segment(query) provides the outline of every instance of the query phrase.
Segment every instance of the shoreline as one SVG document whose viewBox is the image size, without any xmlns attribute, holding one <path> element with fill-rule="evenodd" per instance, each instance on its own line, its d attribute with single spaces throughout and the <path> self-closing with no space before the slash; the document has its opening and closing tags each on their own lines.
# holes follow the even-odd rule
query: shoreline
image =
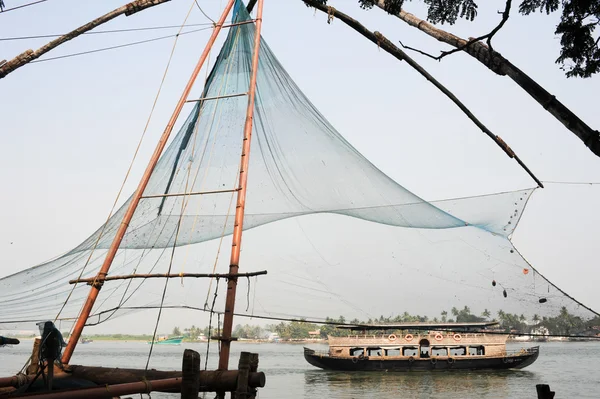
<svg viewBox="0 0 600 399">
<path fill-rule="evenodd" d="M 246 339 L 238 339 L 236 343 L 259 344 L 271 344 L 275 343 L 290 344 L 327 344 L 328 340 L 326 339 L 298 339 L 286 340 Z M 544 340 L 534 339 L 518 339 L 510 338 L 506 341 L 511 344 L 528 343 L 559 343 L 582 342 L 591 342 L 596 341 L 600 342 L 597 338 L 556 338 L 552 337 Z M 98 337 L 90 336 L 85 338 L 92 341 L 89 343 L 98 342 L 109 342 L 113 343 L 118 342 L 130 342 L 149 343 L 152 338 L 128 338 Z M 180 344 L 195 344 L 208 343 L 208 340 L 183 340 Z M 36 337 L 23 337 L 15 336 L 12 338 L 16 338 L 23 342 L 33 342 Z M 165 344 L 169 346 L 174 344 Z"/>
</svg>

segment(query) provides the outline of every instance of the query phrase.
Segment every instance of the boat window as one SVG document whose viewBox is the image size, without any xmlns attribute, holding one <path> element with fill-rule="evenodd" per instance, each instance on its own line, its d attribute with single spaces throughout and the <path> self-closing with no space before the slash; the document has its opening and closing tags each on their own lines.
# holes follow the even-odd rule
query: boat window
<svg viewBox="0 0 600 399">
<path fill-rule="evenodd" d="M 485 354 L 485 350 L 484 346 L 472 346 L 470 347 L 469 348 L 469 355 L 483 355 Z"/>
<path fill-rule="evenodd" d="M 385 352 L 385 356 L 400 356 L 400 348 L 396 348 L 392 349 L 386 349 Z"/>
<path fill-rule="evenodd" d="M 362 348 L 353 348 L 351 349 L 350 350 L 350 356 L 357 356 L 364 355 L 364 349 Z"/>
<path fill-rule="evenodd" d="M 448 352 L 447 348 L 443 347 L 432 347 L 431 351 L 431 355 L 434 356 L 448 356 Z"/>
<path fill-rule="evenodd" d="M 367 352 L 368 356 L 382 356 L 382 349 L 380 348 L 367 348 Z"/>
<path fill-rule="evenodd" d="M 450 348 L 450 355 L 453 356 L 462 356 L 466 355 L 466 347 L 456 347 L 454 348 Z"/>
<path fill-rule="evenodd" d="M 402 355 L 405 356 L 417 356 L 418 352 L 418 348 L 414 347 L 404 347 L 402 350 Z"/>
</svg>

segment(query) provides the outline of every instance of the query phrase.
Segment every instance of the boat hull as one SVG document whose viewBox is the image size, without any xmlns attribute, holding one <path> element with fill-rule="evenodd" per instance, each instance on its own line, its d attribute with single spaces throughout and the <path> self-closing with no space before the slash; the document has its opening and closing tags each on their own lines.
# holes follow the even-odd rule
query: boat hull
<svg viewBox="0 0 600 399">
<path fill-rule="evenodd" d="M 452 358 L 442 357 L 437 358 L 387 359 L 377 360 L 366 358 L 362 359 L 354 358 L 331 357 L 325 354 L 319 354 L 310 348 L 304 348 L 304 356 L 308 363 L 316 367 L 327 370 L 346 371 L 396 371 L 400 372 L 413 371 L 437 371 L 460 370 L 488 370 L 519 369 L 529 366 L 537 360 L 539 353 L 538 346 L 522 354 L 508 355 L 504 357 L 456 357 Z"/>
<path fill-rule="evenodd" d="M 178 338 L 174 339 L 168 339 L 160 341 L 154 341 L 154 344 L 157 345 L 181 345 L 183 338 Z M 152 345 L 152 341 L 148 341 L 147 343 Z"/>
</svg>

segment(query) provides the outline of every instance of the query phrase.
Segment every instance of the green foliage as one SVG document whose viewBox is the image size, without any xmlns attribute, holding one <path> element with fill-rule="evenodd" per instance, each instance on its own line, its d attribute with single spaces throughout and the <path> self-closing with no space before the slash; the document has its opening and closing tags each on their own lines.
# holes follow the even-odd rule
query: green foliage
<svg viewBox="0 0 600 399">
<path fill-rule="evenodd" d="M 95 335 L 90 335 L 86 337 L 96 341 L 150 341 L 153 337 L 150 335 L 143 335 L 121 334 L 99 334 Z"/>
<path fill-rule="evenodd" d="M 204 330 L 199 328 L 194 325 L 193 325 L 189 328 L 185 328 L 184 331 L 184 336 L 191 340 L 196 340 L 200 335 L 204 334 Z M 209 332 L 205 333 L 208 334 L 208 333 Z"/>
<path fill-rule="evenodd" d="M 233 332 L 233 336 L 240 338 L 251 339 L 257 339 L 264 338 L 266 334 L 265 330 L 259 326 L 252 326 L 247 324 L 245 325 L 237 325 Z"/>
<path fill-rule="evenodd" d="M 289 323 L 282 322 L 274 327 L 276 333 L 283 339 L 305 339 L 310 337 L 309 332 L 310 331 L 320 330 L 317 325 L 303 321 L 293 321 Z"/>
<path fill-rule="evenodd" d="M 561 35 L 561 50 L 560 55 L 556 62 L 562 65 L 562 70 L 567 70 L 566 76 L 589 77 L 600 71 L 600 52 L 598 35 L 594 38 L 595 29 L 600 25 L 600 0 L 566 0 L 562 2 L 563 8 L 560 22 L 556 29 L 555 34 Z M 560 4 L 558 0 L 524 0 L 518 9 L 523 15 L 528 15 L 536 11 L 544 12 L 548 14 L 558 11 Z M 568 68 L 564 65 L 568 63 L 572 63 Z"/>
<path fill-rule="evenodd" d="M 172 334 L 172 335 L 177 336 L 181 336 L 182 334 L 179 328 L 180 327 L 174 327 Z"/>
<path fill-rule="evenodd" d="M 537 11 L 549 14 L 556 12 L 562 7 L 561 19 L 554 34 L 560 35 L 561 51 L 556 61 L 566 73 L 566 77 L 590 77 L 600 71 L 600 49 L 599 44 L 600 38 L 595 29 L 600 25 L 600 0 L 523 0 L 519 6 L 519 12 L 524 15 L 528 15 Z M 460 18 L 473 21 L 477 15 L 478 4 L 473 0 L 421 0 L 427 7 L 427 21 L 436 24 L 453 24 Z M 384 0 L 384 10 L 391 14 L 399 14 L 406 0 Z M 380 1 L 377 0 L 357 0 L 363 9 L 370 9 Z M 509 0 L 497 3 L 504 8 Z M 327 0 L 316 0 L 321 4 L 327 4 Z"/>
</svg>

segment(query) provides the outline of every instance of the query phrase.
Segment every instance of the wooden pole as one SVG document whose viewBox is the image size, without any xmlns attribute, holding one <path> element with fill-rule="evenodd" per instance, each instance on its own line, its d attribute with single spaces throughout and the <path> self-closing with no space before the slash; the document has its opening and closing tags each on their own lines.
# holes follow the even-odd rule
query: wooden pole
<svg viewBox="0 0 600 399">
<path fill-rule="evenodd" d="M 32 354 L 31 356 L 29 365 L 26 370 L 27 370 L 27 374 L 32 374 L 36 375 L 39 370 L 39 354 L 41 342 L 41 338 L 35 338 L 33 346 Z"/>
<path fill-rule="evenodd" d="M 255 28 L 254 48 L 250 84 L 248 96 L 248 104 L 243 136 L 243 145 L 241 157 L 241 165 L 239 179 L 239 189 L 237 199 L 229 272 L 230 275 L 238 275 L 244 214 L 247 186 L 248 171 L 253 122 L 253 117 L 255 100 L 257 75 L 259 64 L 259 57 L 261 34 L 263 7 L 263 0 L 258 0 Z M 233 277 L 228 280 L 223 328 L 221 341 L 221 348 L 219 360 L 219 370 L 227 370 L 229 359 L 233 321 L 233 317 L 237 284 L 237 278 Z"/>
<path fill-rule="evenodd" d="M 538 399 L 553 399 L 555 395 L 555 391 L 550 391 L 550 389 L 549 385 L 545 384 L 537 384 L 536 387 L 537 395 Z"/>
<path fill-rule="evenodd" d="M 65 380 L 69 379 L 89 381 L 99 385 L 111 385 L 131 383 L 147 380 L 162 380 L 180 378 L 184 377 L 182 371 L 169 371 L 114 368 L 74 365 L 67 365 L 64 371 L 56 369 L 55 380 Z M 209 371 L 200 370 L 199 375 L 199 389 L 203 392 L 214 392 L 221 391 L 232 392 L 236 390 L 239 379 L 239 374 L 238 370 L 219 371 L 207 370 Z M 17 388 L 30 383 L 36 375 L 16 376 L 0 378 L 0 388 L 12 387 Z M 266 383 L 265 373 L 251 370 L 248 376 L 248 386 L 252 388 L 263 388 Z"/>
<path fill-rule="evenodd" d="M 70 280 L 69 284 L 85 283 L 92 284 L 96 284 L 108 281 L 132 279 L 162 278 L 221 278 L 244 277 L 253 277 L 261 275 L 266 275 L 268 271 L 261 271 L 257 272 L 253 272 L 233 275 L 227 274 L 210 274 L 188 273 L 164 274 L 137 274 L 113 276 L 99 277 Z"/>
<path fill-rule="evenodd" d="M 133 196 L 113 241 L 108 251 L 102 266 L 97 276 L 99 278 L 105 277 L 108 272 L 127 229 L 157 163 L 162 153 L 179 115 L 187 99 L 193 85 L 230 11 L 234 4 L 235 0 L 229 0 L 217 24 L 214 26 L 212 34 L 188 82 L 166 127 L 151 158 L 137 189 Z M 75 326 L 62 358 L 62 363 L 68 364 L 75 348 L 101 288 L 101 284 L 93 284 L 85 304 Z"/>
<path fill-rule="evenodd" d="M 187 348 L 184 352 L 182 368 L 182 376 L 181 399 L 198 399 L 200 384 L 200 355 L 198 352 L 188 349 Z M 248 376 L 246 376 L 246 381 L 247 383 Z"/>
<path fill-rule="evenodd" d="M 114 385 L 108 385 L 97 387 L 57 391 L 50 393 L 37 393 L 26 395 L 28 398 L 51 399 L 79 399 L 83 398 L 90 399 L 104 399 L 139 393 L 162 392 L 178 392 L 181 388 L 182 378 L 172 378 L 160 380 L 150 380 Z"/>
<path fill-rule="evenodd" d="M 248 391 L 248 377 L 250 370 L 250 352 L 241 352 L 238 367 L 239 376 L 236 391 L 234 395 L 235 399 L 247 399 Z"/>
<path fill-rule="evenodd" d="M 64 43 L 75 38 L 80 35 L 123 14 L 127 16 L 156 5 L 161 4 L 171 0 L 135 0 L 104 15 L 66 34 L 59 37 L 34 51 L 30 49 L 22 53 L 13 59 L 9 61 L 0 62 L 0 79 L 17 69 L 38 58 L 44 54 Z"/>
</svg>

